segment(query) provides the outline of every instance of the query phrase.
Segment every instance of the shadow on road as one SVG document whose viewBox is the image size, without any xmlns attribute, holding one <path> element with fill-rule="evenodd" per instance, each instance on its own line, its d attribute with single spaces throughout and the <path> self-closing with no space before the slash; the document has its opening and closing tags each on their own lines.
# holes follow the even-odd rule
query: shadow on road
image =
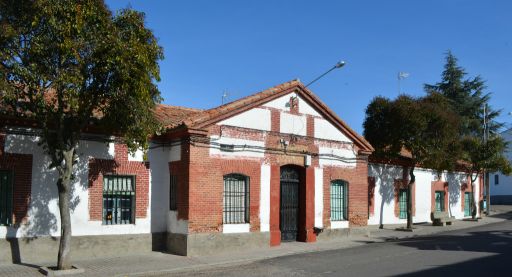
<svg viewBox="0 0 512 277">
<path fill-rule="evenodd" d="M 497 274 L 505 276 L 510 276 L 510 267 L 512 259 L 512 230 L 486 230 L 482 231 L 469 232 L 464 235 L 446 235 L 434 237 L 424 237 L 398 242 L 397 245 L 414 248 L 420 250 L 435 250 L 461 252 L 460 251 L 489 253 L 490 256 L 485 257 L 448 265 L 441 265 L 431 264 L 432 268 L 428 269 L 400 275 L 398 276 L 448 276 L 452 275 L 459 276 L 472 276 L 479 275 L 486 276 L 490 274 Z"/>
</svg>

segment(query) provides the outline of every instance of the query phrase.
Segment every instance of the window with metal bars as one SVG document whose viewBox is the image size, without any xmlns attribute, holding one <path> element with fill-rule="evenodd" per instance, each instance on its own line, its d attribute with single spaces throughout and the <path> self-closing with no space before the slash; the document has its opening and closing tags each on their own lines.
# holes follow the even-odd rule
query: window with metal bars
<svg viewBox="0 0 512 277">
<path fill-rule="evenodd" d="M 335 180 L 331 182 L 330 196 L 331 208 L 331 221 L 342 221 L 348 219 L 348 182 L 341 180 Z"/>
<path fill-rule="evenodd" d="M 402 219 L 406 219 L 407 217 L 407 189 L 400 189 L 399 192 L 399 218 Z"/>
<path fill-rule="evenodd" d="M 223 224 L 236 224 L 249 223 L 249 177 L 239 174 L 230 174 L 224 176 L 223 210 Z"/>
<path fill-rule="evenodd" d="M 169 209 L 172 210 L 177 210 L 177 176 L 175 175 L 170 175 L 170 198 L 169 202 L 170 206 Z"/>
<path fill-rule="evenodd" d="M 135 220 L 135 178 L 131 176 L 107 175 L 104 176 L 103 195 L 103 224 L 107 225 L 122 224 L 133 224 Z"/>
<path fill-rule="evenodd" d="M 465 192 L 464 195 L 464 216 L 471 216 L 471 208 L 472 210 L 471 203 L 471 198 L 472 196 L 470 192 Z"/>
<path fill-rule="evenodd" d="M 435 191 L 435 210 L 438 211 L 443 211 L 445 210 L 444 203 L 444 199 L 445 195 L 444 191 Z"/>
<path fill-rule="evenodd" d="M 0 225 L 8 226 L 12 224 L 12 219 L 13 197 L 12 175 L 10 171 L 0 171 Z"/>
</svg>

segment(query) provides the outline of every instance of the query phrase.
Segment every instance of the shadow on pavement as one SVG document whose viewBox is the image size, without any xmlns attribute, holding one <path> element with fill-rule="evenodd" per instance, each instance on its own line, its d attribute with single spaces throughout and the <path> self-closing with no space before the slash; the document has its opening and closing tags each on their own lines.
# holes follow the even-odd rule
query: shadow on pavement
<svg viewBox="0 0 512 277">
<path fill-rule="evenodd" d="M 422 270 L 415 272 L 399 275 L 400 276 L 448 276 L 452 275 L 459 276 L 473 276 L 478 275 L 485 276 L 492 275 L 492 273 L 506 276 L 510 276 L 510 267 L 512 255 L 512 230 L 494 230 L 492 231 L 484 231 L 470 232 L 463 236 L 446 235 L 435 237 L 424 237 L 398 242 L 397 245 L 415 248 L 419 250 L 430 250 L 453 251 L 455 256 L 457 252 L 463 251 L 476 252 L 485 252 L 491 254 L 490 256 L 448 265 L 437 265 L 433 264 L 431 269 Z"/>
</svg>

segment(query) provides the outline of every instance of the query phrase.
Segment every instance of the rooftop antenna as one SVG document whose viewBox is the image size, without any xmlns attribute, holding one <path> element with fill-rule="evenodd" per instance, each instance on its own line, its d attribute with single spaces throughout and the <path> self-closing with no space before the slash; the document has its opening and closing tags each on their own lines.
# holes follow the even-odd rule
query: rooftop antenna
<svg viewBox="0 0 512 277">
<path fill-rule="evenodd" d="M 222 102 L 221 100 L 222 106 L 225 102 L 225 101 L 229 95 L 229 94 L 226 89 L 225 91 L 224 89 L 222 97 Z"/>
<path fill-rule="evenodd" d="M 401 80 L 405 79 L 405 78 L 409 77 L 410 74 L 406 72 L 398 72 L 398 94 L 401 94 Z"/>
</svg>

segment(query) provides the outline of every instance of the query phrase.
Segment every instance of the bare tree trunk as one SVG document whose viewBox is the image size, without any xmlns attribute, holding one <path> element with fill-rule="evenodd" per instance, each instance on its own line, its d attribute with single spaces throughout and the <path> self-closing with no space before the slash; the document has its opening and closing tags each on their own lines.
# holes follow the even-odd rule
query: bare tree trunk
<svg viewBox="0 0 512 277">
<path fill-rule="evenodd" d="M 409 173 L 410 179 L 407 188 L 407 229 L 412 229 L 413 220 L 412 215 L 412 189 L 414 185 L 415 181 L 414 169 L 415 167 L 414 165 L 409 169 Z"/>
<path fill-rule="evenodd" d="M 474 194 L 474 183 L 478 177 L 478 174 L 475 175 L 477 176 L 473 179 L 472 175 L 470 178 L 471 182 L 471 199 L 470 197 L 471 203 L 470 202 L 471 207 L 471 213 L 472 219 L 475 219 L 476 217 L 476 204 Z"/>
<path fill-rule="evenodd" d="M 59 178 L 57 183 L 59 198 L 59 207 L 61 223 L 61 234 L 59 247 L 57 268 L 60 270 L 69 269 L 71 268 L 71 258 L 70 251 L 72 232 L 70 216 L 70 189 L 73 166 L 73 161 L 74 149 L 71 150 L 63 151 L 63 154 L 65 163 L 59 171 Z"/>
</svg>

